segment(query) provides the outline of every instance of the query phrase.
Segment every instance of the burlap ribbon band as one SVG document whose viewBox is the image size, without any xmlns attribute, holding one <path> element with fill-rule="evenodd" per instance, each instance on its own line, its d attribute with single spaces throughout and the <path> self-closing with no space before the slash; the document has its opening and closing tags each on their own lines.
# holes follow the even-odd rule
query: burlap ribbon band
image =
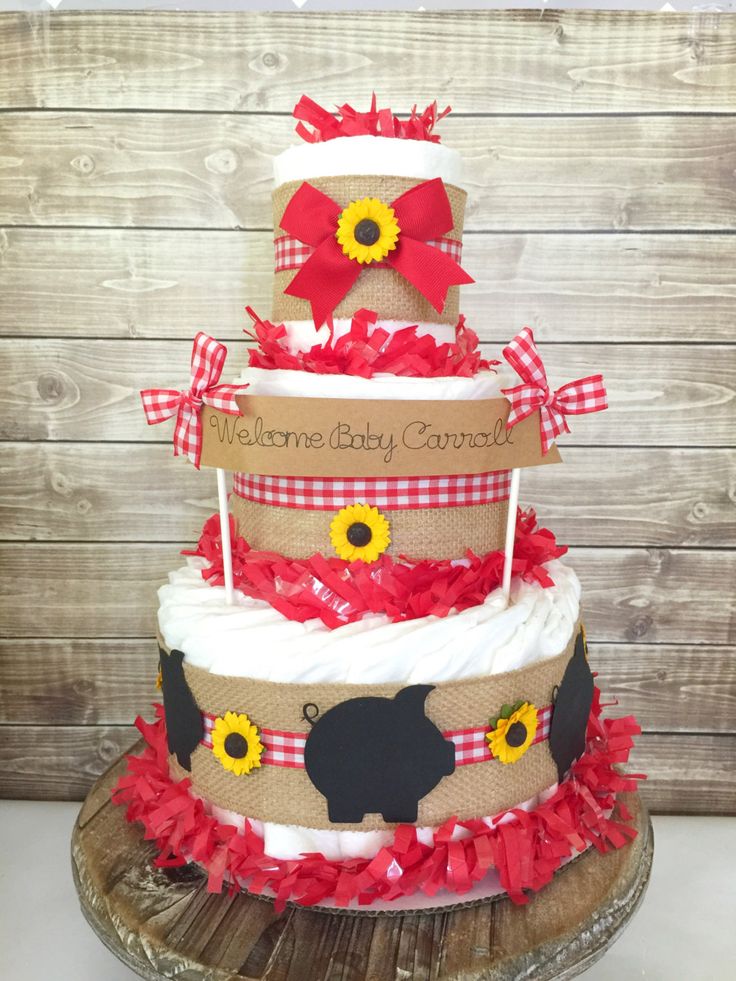
<svg viewBox="0 0 736 981">
<path fill-rule="evenodd" d="M 356 310 L 363 308 L 378 311 L 383 319 L 402 320 L 412 323 L 429 322 L 456 324 L 459 313 L 459 287 L 450 287 L 443 310 L 440 314 L 414 287 L 395 270 L 379 264 L 372 264 L 364 269 L 356 283 L 332 314 L 336 318 L 350 318 Z M 344 206 L 363 197 L 375 197 L 387 203 L 423 181 L 391 176 L 360 175 L 313 178 L 308 182 Z M 312 320 L 312 315 L 308 301 L 283 293 L 295 274 L 292 270 L 275 273 L 272 319 L 277 322 L 287 320 Z M 453 216 L 454 227 L 446 236 L 458 241 L 462 238 L 466 192 L 456 186 L 445 184 Z M 287 204 L 302 182 L 294 181 L 283 184 L 272 193 L 275 237 L 281 236 L 280 222 Z"/>
<path fill-rule="evenodd" d="M 425 509 L 380 509 L 390 523 L 391 543 L 387 551 L 394 556 L 406 556 L 415 561 L 426 559 L 440 560 L 462 558 L 470 548 L 476 555 L 503 548 L 508 502 L 503 502 L 432 509 L 431 518 Z M 238 533 L 255 549 L 276 552 L 290 558 L 307 558 L 315 553 L 333 557 L 335 552 L 330 540 L 330 525 L 335 513 L 322 510 L 295 509 L 257 503 L 232 495 L 230 501 L 230 510 L 236 520 Z"/>
<path fill-rule="evenodd" d="M 192 754 L 192 773 L 188 773 L 171 757 L 172 774 L 178 778 L 190 777 L 193 791 L 219 806 L 262 821 L 321 829 L 366 831 L 391 827 L 378 815 L 367 815 L 360 824 L 330 824 L 325 797 L 312 785 L 305 769 L 265 766 L 237 777 L 225 769 L 210 748 L 200 744 Z M 185 678 L 201 711 L 217 717 L 228 711 L 246 714 L 258 728 L 308 734 L 311 726 L 304 718 L 304 705 L 316 705 L 321 714 L 344 701 L 361 696 L 392 698 L 406 685 L 288 684 L 219 675 L 185 663 Z M 531 746 L 517 762 L 503 765 L 497 758 L 458 767 L 419 802 L 418 826 L 438 826 L 453 815 L 461 820 L 493 815 L 526 800 L 555 783 L 558 774 L 546 740 Z M 551 705 L 574 649 L 577 628 L 562 654 L 511 672 L 437 684 L 426 700 L 426 716 L 443 732 L 482 726 L 505 705 L 524 699 L 540 708 Z"/>
</svg>

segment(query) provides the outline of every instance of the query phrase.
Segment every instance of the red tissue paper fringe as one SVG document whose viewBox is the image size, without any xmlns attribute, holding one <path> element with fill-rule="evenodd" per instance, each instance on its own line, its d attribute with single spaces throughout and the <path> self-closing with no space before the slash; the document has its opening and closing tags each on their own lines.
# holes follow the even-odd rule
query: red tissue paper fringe
<svg viewBox="0 0 736 981">
<path fill-rule="evenodd" d="M 306 95 L 302 95 L 293 112 L 293 117 L 299 121 L 295 129 L 298 135 L 309 143 L 323 142 L 340 137 L 367 135 L 440 143 L 440 137 L 433 133 L 434 125 L 451 112 L 450 106 L 439 112 L 436 100 L 420 113 L 414 105 L 408 119 L 400 119 L 389 109 L 377 109 L 376 93 L 372 93 L 371 108 L 366 112 L 359 112 L 347 104 L 337 107 L 333 113 L 322 107 Z"/>
<path fill-rule="evenodd" d="M 633 717 L 601 720 L 600 694 L 597 689 L 588 725 L 586 750 L 550 799 L 531 812 L 511 808 L 512 820 L 490 828 L 481 820 L 459 821 L 452 817 L 435 832 L 433 846 L 420 843 L 413 825 L 398 826 L 391 844 L 384 847 L 371 859 L 328 860 L 320 853 L 309 853 L 296 860 L 276 859 L 265 854 L 263 843 L 247 819 L 243 833 L 207 814 L 203 802 L 189 793 L 191 780 L 173 781 L 169 775 L 167 739 L 162 707 L 156 706 L 157 720 L 150 725 L 140 718 L 135 721 L 148 746 L 139 754 L 127 756 L 128 770 L 111 793 L 114 803 L 126 806 L 126 819 L 144 825 L 144 839 L 156 842 L 158 867 L 182 866 L 194 860 L 208 875 L 208 891 L 219 894 L 226 885 L 231 892 L 246 888 L 250 893 L 274 895 L 277 912 L 289 901 L 308 907 L 332 898 L 336 906 L 369 905 L 378 899 L 389 901 L 420 892 L 433 897 L 443 889 L 462 896 L 494 868 L 504 889 L 515 904 L 527 903 L 530 894 L 546 885 L 565 860 L 593 845 L 600 853 L 621 847 L 636 835 L 628 810 L 619 800 L 616 813 L 612 812 L 619 793 L 633 791 L 642 775 L 620 773 L 616 766 L 627 761 L 634 737 L 642 731 Z M 451 840 L 457 826 L 466 830 L 466 837 Z"/>
<path fill-rule="evenodd" d="M 332 336 L 327 344 L 314 346 L 308 351 L 291 354 L 285 344 L 287 333 L 286 328 L 261 319 L 250 307 L 245 307 L 254 322 L 254 329 L 244 331 L 260 345 L 249 350 L 249 366 L 264 369 L 288 369 L 320 374 L 342 374 L 370 378 L 378 372 L 407 377 L 473 377 L 479 370 L 487 370 L 501 362 L 483 359 L 478 348 L 478 337 L 465 323 L 465 317 L 461 315 L 456 326 L 455 342 L 438 343 L 431 335 L 418 336 L 418 325 L 408 326 L 391 334 L 383 328 L 369 329 L 377 322 L 377 313 L 364 309 L 357 311 L 352 318 L 350 331 L 336 339 Z"/>
<path fill-rule="evenodd" d="M 266 601 L 288 619 L 302 622 L 318 617 L 330 630 L 355 621 L 369 614 L 384 614 L 394 621 L 410 620 L 431 615 L 442 617 L 482 603 L 491 591 L 502 584 L 504 551 L 493 551 L 479 557 L 469 549 L 462 563 L 452 560 L 424 560 L 414 563 L 403 556 L 396 559 L 384 554 L 371 564 L 325 557 L 317 553 L 306 559 L 289 559 L 277 553 L 253 550 L 244 539 L 237 535 L 234 518 L 230 515 L 230 527 L 234 586 L 246 596 Z M 529 582 L 537 582 L 545 588 L 554 584 L 544 564 L 565 554 L 568 547 L 558 545 L 552 531 L 537 527 L 535 511 L 518 511 L 512 573 Z M 196 550 L 185 550 L 182 554 L 203 557 L 209 564 L 202 572 L 203 578 L 212 586 L 225 585 L 219 514 L 214 514 L 206 521 Z"/>
</svg>

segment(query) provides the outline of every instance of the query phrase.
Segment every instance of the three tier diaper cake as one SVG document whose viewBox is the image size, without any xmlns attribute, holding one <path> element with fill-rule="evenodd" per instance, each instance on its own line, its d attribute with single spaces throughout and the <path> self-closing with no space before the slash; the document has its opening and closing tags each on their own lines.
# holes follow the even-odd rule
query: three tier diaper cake
<svg viewBox="0 0 736 981">
<path fill-rule="evenodd" d="M 576 415 L 606 409 L 605 382 L 595 374 L 556 387 L 549 381 L 531 329 L 523 328 L 494 359 L 486 358 L 459 308 L 459 287 L 472 282 L 463 257 L 464 192 L 461 156 L 439 141 L 437 104 L 403 118 L 373 103 L 365 113 L 345 105 L 331 113 L 303 96 L 294 110 L 301 142 L 274 158 L 274 293 L 270 320 L 247 306 L 245 363 L 225 369 L 226 347 L 204 332 L 194 338 L 190 381 L 180 389 L 150 388 L 140 393 L 149 425 L 173 419 L 174 450 L 202 470 L 203 486 L 217 479 L 220 506 L 159 593 L 158 628 L 160 700 L 153 723 L 137 720 L 146 746 L 131 756 L 113 795 L 155 845 L 158 865 L 199 865 L 212 892 L 243 889 L 284 904 L 377 911 L 427 909 L 504 895 L 522 904 L 579 853 L 623 847 L 635 833 L 620 794 L 635 789 L 637 777 L 621 772 L 639 728 L 632 718 L 605 718 L 588 657 L 578 577 L 562 557 L 567 550 L 517 502 L 525 468 L 562 463 L 556 441 Z"/>
</svg>

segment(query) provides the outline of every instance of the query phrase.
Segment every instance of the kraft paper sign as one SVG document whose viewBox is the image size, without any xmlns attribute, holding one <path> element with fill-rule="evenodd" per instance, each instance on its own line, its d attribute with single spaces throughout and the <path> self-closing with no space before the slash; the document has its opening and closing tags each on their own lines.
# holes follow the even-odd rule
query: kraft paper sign
<svg viewBox="0 0 736 981">
<path fill-rule="evenodd" d="M 244 394 L 236 399 L 244 415 L 234 417 L 204 405 L 202 415 L 203 442 L 201 465 L 236 471 L 279 476 L 395 476 L 470 474 L 562 462 L 556 446 L 552 446 L 545 457 L 541 452 L 538 411 L 510 430 L 505 429 L 510 406 L 504 398 L 467 401 L 432 401 L 374 400 L 260 396 Z"/>
</svg>

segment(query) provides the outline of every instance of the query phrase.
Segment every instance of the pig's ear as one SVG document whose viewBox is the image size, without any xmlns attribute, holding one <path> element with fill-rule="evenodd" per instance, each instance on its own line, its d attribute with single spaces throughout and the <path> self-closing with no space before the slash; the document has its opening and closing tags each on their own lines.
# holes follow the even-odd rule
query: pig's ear
<svg viewBox="0 0 736 981">
<path fill-rule="evenodd" d="M 403 689 L 394 696 L 394 701 L 400 704 L 404 709 L 421 713 L 424 713 L 424 703 L 429 693 L 434 689 L 435 685 L 414 685 Z"/>
</svg>

